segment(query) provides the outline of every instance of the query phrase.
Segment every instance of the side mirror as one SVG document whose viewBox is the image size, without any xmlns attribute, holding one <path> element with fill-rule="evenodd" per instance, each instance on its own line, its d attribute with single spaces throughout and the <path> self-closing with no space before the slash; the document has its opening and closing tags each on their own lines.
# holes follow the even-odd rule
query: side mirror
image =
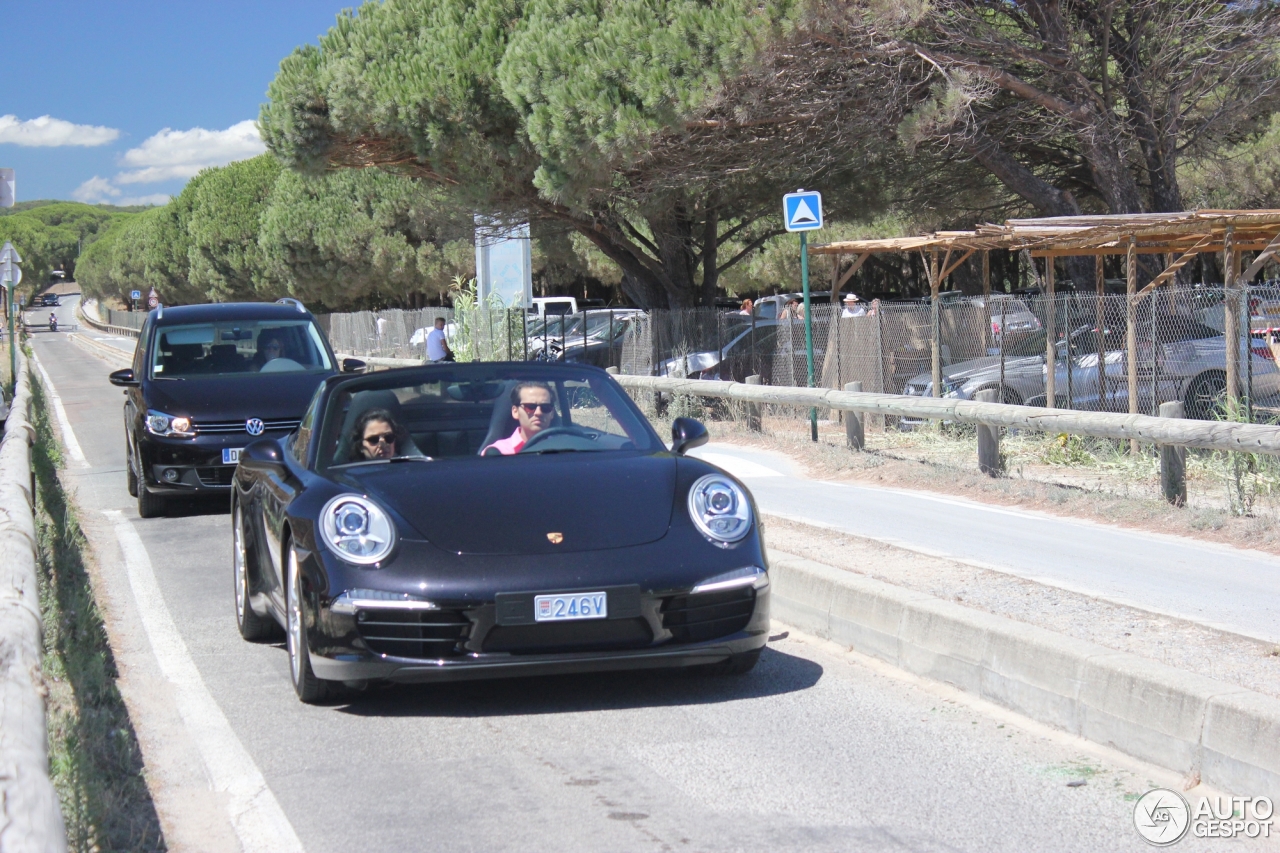
<svg viewBox="0 0 1280 853">
<path fill-rule="evenodd" d="M 681 455 L 690 450 L 708 443 L 709 439 L 709 434 L 705 426 L 700 422 L 692 418 L 680 417 L 674 420 L 672 424 L 672 452 Z"/>
<path fill-rule="evenodd" d="M 128 368 L 115 371 L 109 374 L 108 378 L 111 384 L 121 387 L 138 387 L 140 383 L 135 377 L 133 369 Z"/>
<path fill-rule="evenodd" d="M 341 365 L 341 371 L 344 373 L 361 373 L 365 371 L 367 365 L 363 360 L 352 358 L 343 358 Z"/>
<path fill-rule="evenodd" d="M 248 445 L 240 452 L 240 463 L 250 467 L 280 467 L 283 463 L 283 451 L 278 440 L 264 437 Z"/>
</svg>

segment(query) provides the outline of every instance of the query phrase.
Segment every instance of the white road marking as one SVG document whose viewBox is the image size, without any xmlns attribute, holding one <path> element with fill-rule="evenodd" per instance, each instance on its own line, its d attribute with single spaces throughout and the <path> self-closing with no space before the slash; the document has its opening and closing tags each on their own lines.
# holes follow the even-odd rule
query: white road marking
<svg viewBox="0 0 1280 853">
<path fill-rule="evenodd" d="M 763 465 L 731 455 L 712 452 L 699 452 L 692 455 L 709 463 L 721 468 L 732 475 L 741 479 L 784 476 L 781 472 Z"/>
<path fill-rule="evenodd" d="M 304 851 L 301 842 L 249 753 L 243 746 L 204 683 L 163 600 L 146 547 L 133 526 L 120 510 L 105 510 L 104 514 L 112 524 L 126 563 L 128 577 L 147 637 L 164 677 L 175 687 L 177 708 L 204 761 L 214 792 L 225 795 L 228 813 L 244 852 L 285 853 Z"/>
<path fill-rule="evenodd" d="M 89 463 L 80 446 L 72 428 L 59 395 L 51 379 L 37 357 L 32 353 L 32 361 L 36 366 L 41 376 L 49 397 L 53 404 L 55 414 L 62 436 L 62 440 L 73 463 L 78 467 L 89 467 Z"/>
</svg>

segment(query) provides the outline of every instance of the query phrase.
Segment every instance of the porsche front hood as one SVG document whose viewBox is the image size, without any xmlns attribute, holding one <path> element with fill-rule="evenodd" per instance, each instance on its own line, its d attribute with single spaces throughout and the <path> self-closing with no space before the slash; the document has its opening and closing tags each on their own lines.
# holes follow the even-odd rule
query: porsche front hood
<svg viewBox="0 0 1280 853">
<path fill-rule="evenodd" d="M 667 454 L 565 453 L 396 463 L 355 468 L 350 475 L 375 500 L 395 512 L 437 547 L 456 553 L 483 555 L 550 554 L 628 547 L 655 541 L 666 535 L 672 514 L 677 472 L 676 459 Z"/>
</svg>

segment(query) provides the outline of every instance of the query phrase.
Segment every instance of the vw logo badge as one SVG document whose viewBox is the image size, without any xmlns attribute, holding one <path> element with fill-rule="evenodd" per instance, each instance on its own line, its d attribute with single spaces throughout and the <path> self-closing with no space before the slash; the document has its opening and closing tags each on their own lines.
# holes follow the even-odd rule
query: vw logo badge
<svg viewBox="0 0 1280 853">
<path fill-rule="evenodd" d="M 262 420 L 257 418 L 249 418 L 245 424 L 245 429 L 248 434 L 254 436 L 259 436 L 264 432 L 265 426 Z"/>
</svg>

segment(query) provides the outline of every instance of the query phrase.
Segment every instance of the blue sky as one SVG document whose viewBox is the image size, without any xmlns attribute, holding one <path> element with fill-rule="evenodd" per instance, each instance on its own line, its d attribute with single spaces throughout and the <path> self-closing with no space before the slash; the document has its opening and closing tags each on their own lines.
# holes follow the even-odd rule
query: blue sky
<svg viewBox="0 0 1280 853">
<path fill-rule="evenodd" d="M 253 128 L 242 123 L 254 120 L 280 61 L 301 43 L 313 42 L 332 25 L 343 4 L 316 0 L 5 0 L 0 22 L 4 48 L 0 53 L 0 167 L 16 168 L 18 201 L 50 198 L 119 203 L 146 200 L 157 202 L 179 191 L 194 170 L 255 154 L 261 147 Z"/>
</svg>

